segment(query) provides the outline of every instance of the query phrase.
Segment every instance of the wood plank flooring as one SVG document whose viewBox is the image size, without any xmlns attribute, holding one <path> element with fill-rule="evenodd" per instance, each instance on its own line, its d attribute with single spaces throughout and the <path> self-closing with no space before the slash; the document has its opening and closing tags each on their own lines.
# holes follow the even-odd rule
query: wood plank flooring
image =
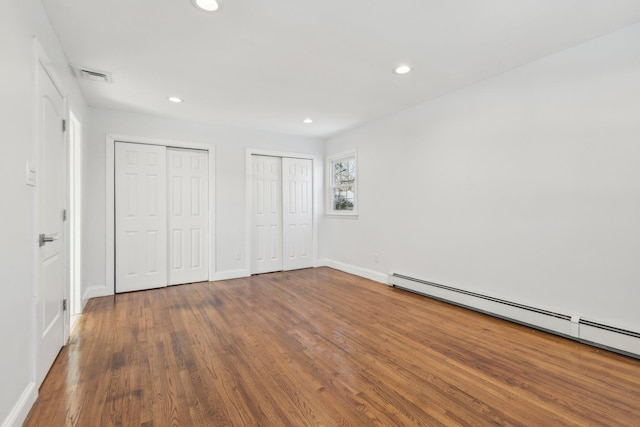
<svg viewBox="0 0 640 427">
<path fill-rule="evenodd" d="M 608 352 L 326 268 L 254 276 L 250 278 L 179 286 L 90 300 L 69 345 L 63 349 L 40 390 L 40 394 L 24 425 L 28 426 L 422 426 L 481 425 L 568 426 L 640 426 L 640 361 Z"/>
</svg>

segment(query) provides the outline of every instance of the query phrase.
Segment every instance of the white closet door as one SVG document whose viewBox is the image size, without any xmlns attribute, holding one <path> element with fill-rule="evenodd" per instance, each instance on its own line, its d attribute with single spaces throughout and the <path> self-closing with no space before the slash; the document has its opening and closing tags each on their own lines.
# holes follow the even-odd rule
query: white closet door
<svg viewBox="0 0 640 427">
<path fill-rule="evenodd" d="M 252 210 L 253 216 L 252 235 L 251 274 L 257 274 L 283 270 L 282 253 L 282 183 L 281 158 L 255 155 L 252 158 L 252 174 L 253 196 Z"/>
<path fill-rule="evenodd" d="M 283 186 L 283 270 L 289 270 L 312 267 L 314 258 L 313 242 L 312 187 L 312 161 L 307 159 L 282 158 Z"/>
<path fill-rule="evenodd" d="M 126 292 L 167 286 L 167 209 L 166 192 L 167 172 L 165 147 L 149 145 L 115 142 L 115 174 L 116 184 L 115 188 L 116 200 L 115 206 L 116 232 L 116 292 Z"/>
<path fill-rule="evenodd" d="M 168 148 L 167 153 L 168 164 L 169 242 L 169 285 L 208 281 L 208 252 L 209 248 L 208 235 L 208 157 L 205 151 Z"/>
</svg>

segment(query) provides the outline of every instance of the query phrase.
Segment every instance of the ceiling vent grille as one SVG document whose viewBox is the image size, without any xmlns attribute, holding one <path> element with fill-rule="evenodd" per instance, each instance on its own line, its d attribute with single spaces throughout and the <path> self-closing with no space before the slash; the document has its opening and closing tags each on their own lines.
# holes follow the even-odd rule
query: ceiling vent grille
<svg viewBox="0 0 640 427">
<path fill-rule="evenodd" d="M 74 66 L 73 69 L 74 75 L 79 78 L 95 82 L 112 83 L 112 78 L 111 73 L 103 71 L 92 69 Z"/>
</svg>

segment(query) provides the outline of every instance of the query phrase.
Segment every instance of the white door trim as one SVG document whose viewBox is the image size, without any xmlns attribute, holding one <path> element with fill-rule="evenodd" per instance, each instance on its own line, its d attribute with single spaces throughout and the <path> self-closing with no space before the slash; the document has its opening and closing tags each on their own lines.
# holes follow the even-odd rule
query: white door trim
<svg viewBox="0 0 640 427">
<path fill-rule="evenodd" d="M 314 266 L 318 266 L 318 230 L 319 212 L 322 212 L 323 207 L 322 192 L 322 174 L 323 169 L 321 161 L 315 154 L 287 152 L 272 150 L 257 149 L 247 148 L 245 156 L 245 245 L 244 254 L 246 275 L 251 275 L 251 255 L 252 251 L 251 242 L 252 212 L 251 206 L 253 193 L 252 188 L 252 156 L 257 155 L 306 159 L 312 160 L 313 174 L 313 224 Z"/>
<path fill-rule="evenodd" d="M 208 212 L 209 218 L 209 281 L 214 280 L 215 272 L 215 230 L 215 145 L 207 143 L 161 139 L 157 138 L 143 137 L 112 134 L 106 134 L 106 217 L 106 227 L 105 231 L 106 247 L 105 295 L 113 295 L 115 291 L 115 217 L 114 213 L 115 199 L 115 158 L 114 153 L 116 141 L 180 148 L 195 149 L 207 151 L 209 168 L 208 172 L 209 188 L 208 198 L 209 202 Z"/>
<path fill-rule="evenodd" d="M 68 303 L 70 334 L 73 329 L 83 310 L 82 297 L 82 243 L 83 237 L 82 226 L 84 213 L 83 208 L 83 195 L 82 186 L 83 164 L 82 160 L 83 152 L 83 129 L 81 121 L 70 107 L 69 112 L 68 160 L 69 186 L 68 226 L 69 230 L 69 274 L 70 272 Z M 74 179 L 72 183 L 72 173 Z"/>
</svg>

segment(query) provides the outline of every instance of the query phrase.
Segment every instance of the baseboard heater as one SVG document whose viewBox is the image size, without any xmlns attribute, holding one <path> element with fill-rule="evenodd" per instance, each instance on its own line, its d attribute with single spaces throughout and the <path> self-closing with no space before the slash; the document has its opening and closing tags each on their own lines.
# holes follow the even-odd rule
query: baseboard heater
<svg viewBox="0 0 640 427">
<path fill-rule="evenodd" d="M 415 278 L 397 273 L 390 273 L 388 284 L 392 286 L 464 307 L 480 312 L 532 327 L 569 338 L 581 342 L 640 359 L 640 333 L 609 325 L 585 319 L 578 315 L 572 315 L 550 311 L 481 294 Z"/>
</svg>

